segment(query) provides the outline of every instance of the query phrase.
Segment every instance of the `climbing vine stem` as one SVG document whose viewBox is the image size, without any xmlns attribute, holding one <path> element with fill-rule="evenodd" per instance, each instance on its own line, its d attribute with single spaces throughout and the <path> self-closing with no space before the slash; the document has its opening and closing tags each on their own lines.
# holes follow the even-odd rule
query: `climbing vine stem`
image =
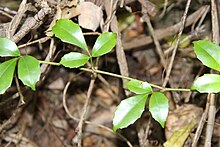
<svg viewBox="0 0 220 147">
<path fill-rule="evenodd" d="M 136 80 L 136 79 L 129 77 L 116 74 L 100 70 L 96 69 L 84 68 L 79 68 L 80 70 L 88 72 L 93 72 L 101 74 L 107 75 L 118 78 L 130 80 Z M 190 92 L 191 90 L 192 89 L 182 88 L 166 88 L 150 83 L 149 82 L 150 86 L 151 86 L 155 88 L 159 89 L 164 92 L 167 91 L 175 91 Z M 62 65 L 60 63 L 45 61 L 38 61 L 42 64 L 48 64 L 58 66 Z"/>
</svg>

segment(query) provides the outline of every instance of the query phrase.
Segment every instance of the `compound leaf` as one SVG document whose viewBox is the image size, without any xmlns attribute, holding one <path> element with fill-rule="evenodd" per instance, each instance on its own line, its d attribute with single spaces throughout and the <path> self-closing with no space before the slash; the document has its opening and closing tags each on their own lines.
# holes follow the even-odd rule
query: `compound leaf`
<svg viewBox="0 0 220 147">
<path fill-rule="evenodd" d="M 116 35 L 117 37 L 116 33 L 108 32 L 104 32 L 106 33 L 101 34 L 97 39 L 93 47 L 92 52 L 92 56 L 94 57 L 98 57 L 103 55 L 111 51 L 112 49 L 116 44 Z"/>
<path fill-rule="evenodd" d="M 137 94 L 144 94 L 151 93 L 152 91 L 152 89 L 148 82 L 144 82 L 137 80 L 132 80 L 130 81 L 125 83 L 125 84 L 128 88 L 129 90 Z"/>
<path fill-rule="evenodd" d="M 71 52 L 69 53 L 64 55 L 61 59 L 60 64 L 61 64 L 66 67 L 72 68 L 76 68 L 84 65 L 88 62 L 89 58 L 90 57 L 86 55 L 81 53 L 75 52 Z"/>
<path fill-rule="evenodd" d="M 85 50 L 88 50 L 87 44 L 86 43 L 81 29 L 78 24 L 77 24 L 70 20 L 66 19 L 61 19 L 57 21 L 55 25 L 52 29 L 52 31 L 55 35 L 56 37 L 60 39 L 64 42 L 72 44 L 77 46 Z"/>
<path fill-rule="evenodd" d="M 2 57 L 11 56 L 15 56 L 13 57 L 17 56 L 20 56 L 20 53 L 17 46 L 14 42 L 7 38 L 4 38 L 0 37 L 0 56 Z"/>
<path fill-rule="evenodd" d="M 40 69 L 40 65 L 39 61 L 35 58 L 31 56 L 28 55 L 26 56 L 21 57 L 18 63 L 18 77 L 23 83 L 25 85 L 29 86 L 32 90 L 36 90 L 36 88 L 35 87 L 37 82 L 39 81 L 41 72 Z"/>
<path fill-rule="evenodd" d="M 124 128 L 131 124 L 133 124 L 142 114 L 144 110 L 146 101 L 148 96 L 147 94 L 142 94 L 144 95 L 136 95 L 132 97 L 130 97 L 126 99 L 121 101 L 121 102 L 117 107 L 113 120 L 113 130 L 115 131 L 119 128 Z"/>
<path fill-rule="evenodd" d="M 216 93 L 220 92 L 220 75 L 214 74 L 204 74 L 203 76 L 196 79 L 193 84 L 191 88 L 192 90 L 196 90 L 200 92 L 201 93 Z"/>
<path fill-rule="evenodd" d="M 13 78 L 16 64 L 17 58 L 13 58 L 15 59 L 11 59 L 0 64 L 0 94 L 6 93 L 5 92 L 11 85 Z"/>
<path fill-rule="evenodd" d="M 151 95 L 149 105 L 149 110 L 151 113 L 153 118 L 160 123 L 161 126 L 164 127 L 165 122 L 168 115 L 169 106 L 168 104 L 168 100 L 166 96 L 162 93 L 158 92 L 155 92 Z"/>
<path fill-rule="evenodd" d="M 196 54 L 198 59 L 205 65 L 208 67 L 209 67 L 216 70 L 220 71 L 220 47 L 216 44 L 210 41 L 206 40 L 198 40 L 200 41 L 195 41 L 193 42 L 195 51 Z"/>
</svg>

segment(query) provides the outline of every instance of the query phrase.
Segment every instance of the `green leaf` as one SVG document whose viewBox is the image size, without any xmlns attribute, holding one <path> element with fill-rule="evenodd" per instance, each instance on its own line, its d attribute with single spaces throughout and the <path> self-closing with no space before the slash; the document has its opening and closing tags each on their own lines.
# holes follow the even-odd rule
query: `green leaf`
<svg viewBox="0 0 220 147">
<path fill-rule="evenodd" d="M 214 74 L 204 74 L 203 76 L 196 79 L 193 84 L 191 88 L 191 90 L 196 90 L 200 92 L 201 93 L 216 93 L 220 92 L 220 75 Z"/>
<path fill-rule="evenodd" d="M 103 55 L 111 51 L 112 49 L 116 44 L 116 33 L 108 32 L 104 32 L 106 33 L 101 34 L 97 39 L 94 46 L 93 47 L 92 52 L 92 56 L 94 57 L 98 57 Z"/>
<path fill-rule="evenodd" d="M 15 59 L 11 59 L 0 64 L 0 94 L 6 93 L 5 92 L 11 85 L 13 78 L 16 64 L 17 58 L 13 58 Z"/>
<path fill-rule="evenodd" d="M 196 54 L 198 59 L 205 65 L 208 67 L 209 67 L 216 70 L 220 71 L 220 47 L 216 44 L 210 41 L 206 40 L 198 40 L 200 41 L 195 41 L 193 42 L 195 51 Z"/>
<path fill-rule="evenodd" d="M 61 59 L 60 64 L 61 64 L 66 67 L 72 68 L 76 68 L 84 65 L 88 62 L 89 58 L 90 57 L 86 55 L 81 53 L 75 52 L 71 52 L 69 53 L 64 55 Z"/>
<path fill-rule="evenodd" d="M 12 56 L 20 56 L 20 53 L 16 44 L 12 41 L 6 38 L 1 38 L 0 36 L 0 55 L 1 57 Z"/>
<path fill-rule="evenodd" d="M 52 29 L 52 31 L 55 35 L 56 37 L 60 39 L 64 42 L 72 44 L 77 46 L 85 50 L 88 50 L 87 44 L 86 43 L 81 29 L 78 24 L 77 24 L 70 20 L 66 19 L 61 19 L 57 21 L 55 25 Z"/>
<path fill-rule="evenodd" d="M 125 84 L 128 88 L 129 90 L 137 94 L 147 94 L 152 92 L 152 89 L 148 82 L 144 82 L 137 80 L 132 80 L 130 81 L 125 83 Z"/>
<path fill-rule="evenodd" d="M 18 63 L 18 77 L 23 83 L 25 85 L 29 86 L 32 90 L 36 90 L 36 88 L 35 87 L 37 82 L 39 81 L 41 72 L 40 69 L 40 65 L 39 61 L 35 58 L 31 56 L 27 56 L 29 55 L 21 57 Z"/>
<path fill-rule="evenodd" d="M 169 110 L 168 100 L 166 96 L 162 93 L 158 92 L 155 92 L 151 95 L 149 105 L 149 110 L 151 113 L 153 118 L 160 123 L 163 128 L 165 123 L 165 122 L 168 115 L 168 108 Z"/>
<path fill-rule="evenodd" d="M 113 120 L 113 130 L 115 131 L 119 128 L 121 129 L 127 127 L 129 125 L 134 123 L 142 114 L 144 110 L 146 101 L 148 96 L 147 94 L 142 94 L 144 95 L 136 95 L 134 96 L 121 101 L 121 102 L 117 107 Z"/>
</svg>

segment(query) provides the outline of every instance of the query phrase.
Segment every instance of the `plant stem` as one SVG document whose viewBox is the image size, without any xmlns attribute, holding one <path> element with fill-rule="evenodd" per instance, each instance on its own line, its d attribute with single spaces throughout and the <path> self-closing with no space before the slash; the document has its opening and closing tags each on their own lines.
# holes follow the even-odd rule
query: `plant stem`
<svg viewBox="0 0 220 147">
<path fill-rule="evenodd" d="M 131 80 L 137 80 L 133 78 L 120 75 L 108 72 L 94 69 L 82 68 L 79 69 L 85 71 L 89 72 L 93 72 L 97 73 L 111 76 L 124 79 Z M 164 88 L 160 86 L 153 84 L 149 83 L 150 85 L 151 86 L 155 88 L 157 88 L 163 91 L 177 91 L 188 92 L 192 91 L 190 89 L 174 88 Z"/>
<path fill-rule="evenodd" d="M 38 59 L 39 63 L 43 64 L 47 64 L 51 65 L 60 66 L 62 64 L 59 63 L 47 61 L 43 61 L 39 60 Z"/>
<path fill-rule="evenodd" d="M 83 68 L 79 68 L 80 70 L 88 72 L 93 72 L 101 74 L 108 75 L 114 77 L 120 78 L 123 79 L 132 80 L 136 80 L 136 79 L 129 77 L 116 74 L 108 72 L 95 69 Z M 149 83 L 149 85 L 155 88 L 162 90 L 163 92 L 168 91 L 175 91 L 190 92 L 191 90 L 191 89 L 175 88 L 166 88 L 153 84 Z M 62 65 L 60 63 L 45 61 L 40 61 L 40 60 L 38 61 L 42 64 L 46 64 L 58 66 Z"/>
</svg>

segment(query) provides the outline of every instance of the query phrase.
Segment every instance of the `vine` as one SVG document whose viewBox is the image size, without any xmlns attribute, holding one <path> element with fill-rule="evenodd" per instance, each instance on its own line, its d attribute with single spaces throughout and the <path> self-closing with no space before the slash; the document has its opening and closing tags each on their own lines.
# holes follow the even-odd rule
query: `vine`
<svg viewBox="0 0 220 147">
<path fill-rule="evenodd" d="M 113 120 L 113 130 L 122 129 L 135 122 L 141 116 L 144 111 L 146 103 L 148 97 L 150 97 L 149 104 L 149 110 L 153 118 L 160 123 L 163 128 L 168 114 L 169 106 L 167 97 L 162 93 L 166 91 L 180 91 L 187 92 L 195 90 L 201 93 L 216 93 L 220 92 L 220 75 L 214 74 L 206 74 L 194 81 L 191 88 L 186 89 L 176 88 L 167 88 L 144 81 L 142 81 L 132 78 L 96 69 L 93 65 L 93 58 L 102 56 L 110 52 L 116 44 L 116 33 L 110 32 L 105 32 L 98 37 L 91 51 L 90 52 L 84 38 L 82 31 L 78 24 L 66 19 L 59 19 L 51 31 L 62 41 L 79 47 L 86 51 L 86 54 L 78 52 L 71 52 L 64 55 L 61 59 L 59 63 L 45 61 L 41 61 L 32 56 L 28 55 L 22 56 L 16 44 L 12 41 L 6 38 L 0 38 L 0 57 L 12 57 L 12 58 L 0 64 L 0 94 L 4 94 L 11 85 L 13 80 L 15 70 L 17 65 L 17 73 L 16 73 L 23 84 L 29 87 L 33 90 L 36 90 L 36 84 L 39 80 L 41 75 L 40 68 L 40 64 L 47 64 L 55 66 L 63 66 L 69 68 L 78 68 L 83 71 L 106 75 L 129 80 L 125 85 L 127 86 L 130 91 L 135 95 L 124 100 L 117 106 Z M 218 45 L 206 40 L 193 41 L 196 56 L 205 65 L 220 72 L 220 48 Z M 90 62 L 91 67 L 87 68 L 82 67 L 88 62 Z M 154 92 L 152 87 L 160 90 L 160 92 Z"/>
</svg>

